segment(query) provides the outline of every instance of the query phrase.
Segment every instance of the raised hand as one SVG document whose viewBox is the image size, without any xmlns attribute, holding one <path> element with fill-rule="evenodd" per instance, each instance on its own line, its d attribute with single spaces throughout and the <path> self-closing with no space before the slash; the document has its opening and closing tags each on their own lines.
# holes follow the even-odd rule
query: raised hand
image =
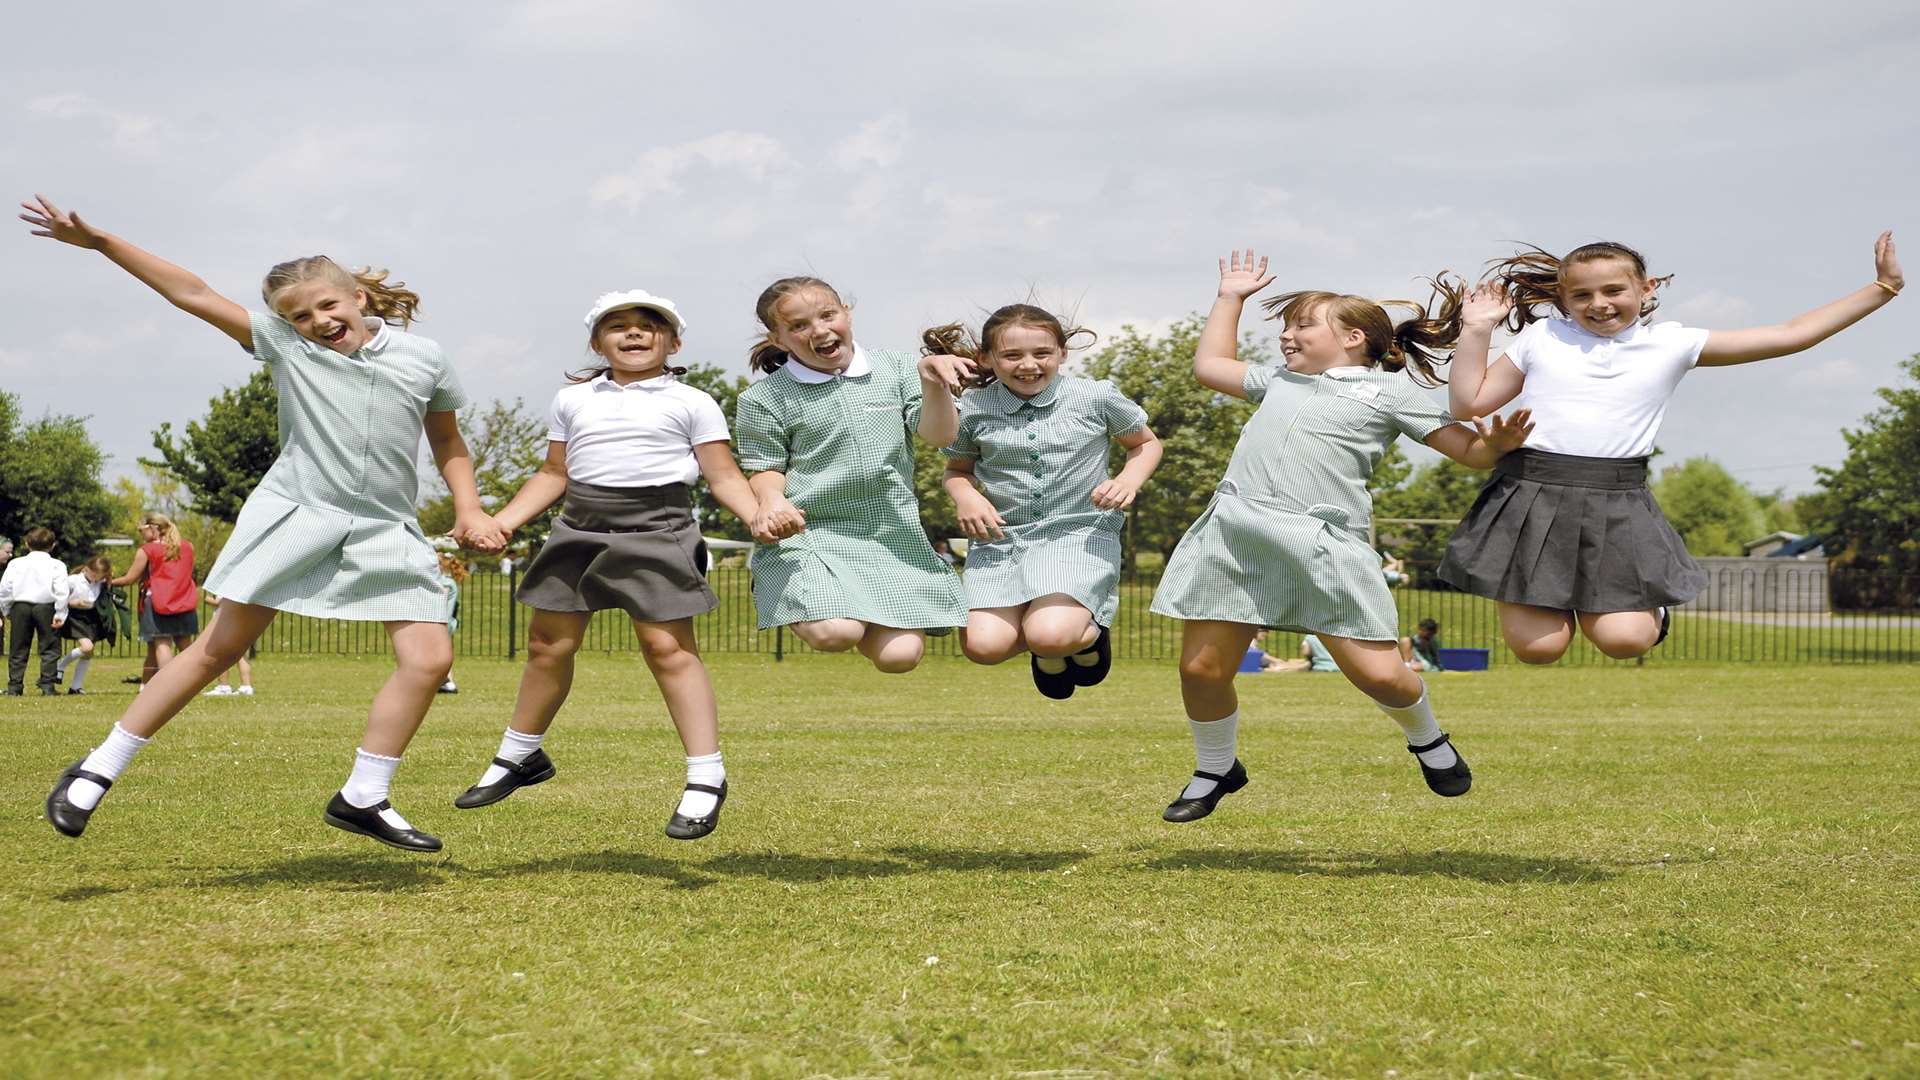
<svg viewBox="0 0 1920 1080">
<path fill-rule="evenodd" d="M 1891 230 L 1881 233 L 1874 245 L 1876 272 L 1876 279 L 1897 292 L 1904 287 L 1904 277 L 1899 263 Z"/>
<path fill-rule="evenodd" d="M 922 357 L 918 363 L 918 371 L 923 382 L 944 386 L 950 393 L 957 396 L 972 378 L 976 362 L 963 357 L 947 354 L 932 354 Z"/>
<path fill-rule="evenodd" d="M 1504 454 L 1522 447 L 1534 428 L 1530 409 L 1522 408 L 1507 416 L 1494 415 L 1487 422 L 1477 418 L 1473 422 L 1474 428 L 1485 443 L 1499 454 Z"/>
<path fill-rule="evenodd" d="M 1091 501 L 1097 508 L 1109 510 L 1123 510 L 1131 507 L 1139 491 L 1139 485 L 1119 477 L 1114 477 L 1103 482 L 1092 492 Z"/>
<path fill-rule="evenodd" d="M 19 215 L 20 219 L 33 226 L 32 235 L 44 237 L 87 249 L 100 249 L 104 244 L 106 235 L 84 222 L 77 213 L 62 211 L 42 195 L 36 194 L 33 201 L 20 204 L 27 212 Z"/>
<path fill-rule="evenodd" d="M 1475 286 L 1468 292 L 1461 310 L 1462 325 L 1484 328 L 1495 326 L 1504 320 L 1512 308 L 1512 301 L 1504 286 L 1484 283 Z"/>
<path fill-rule="evenodd" d="M 1256 260 L 1255 252 L 1250 248 L 1243 251 L 1230 252 L 1230 256 L 1219 259 L 1220 271 L 1219 296 L 1243 300 L 1258 292 L 1273 282 L 1274 278 L 1268 274 L 1268 257 L 1261 256 Z"/>
</svg>

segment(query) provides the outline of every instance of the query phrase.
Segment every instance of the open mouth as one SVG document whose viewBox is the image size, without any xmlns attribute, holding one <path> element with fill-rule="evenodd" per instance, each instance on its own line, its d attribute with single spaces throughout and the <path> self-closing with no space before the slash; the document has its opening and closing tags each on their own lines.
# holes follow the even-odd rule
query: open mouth
<svg viewBox="0 0 1920 1080">
<path fill-rule="evenodd" d="M 837 340 L 822 344 L 813 344 L 813 351 L 816 357 L 822 360 L 831 361 L 838 359 L 841 355 L 843 350 L 843 343 Z"/>
<path fill-rule="evenodd" d="M 341 324 L 333 329 L 320 333 L 320 339 L 330 345 L 339 344 L 347 338 L 350 327 L 346 324 Z"/>
</svg>

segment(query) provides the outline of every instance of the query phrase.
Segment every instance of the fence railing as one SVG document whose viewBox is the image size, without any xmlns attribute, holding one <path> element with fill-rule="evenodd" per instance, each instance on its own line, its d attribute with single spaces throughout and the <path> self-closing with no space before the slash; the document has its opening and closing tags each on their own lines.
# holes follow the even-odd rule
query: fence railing
<svg viewBox="0 0 1920 1080">
<path fill-rule="evenodd" d="M 1920 597 L 1920 577 L 1864 574 L 1806 563 L 1806 569 L 1767 567 L 1766 588 L 1757 586 L 1752 569 L 1715 568 L 1711 593 L 1722 610 L 1676 610 L 1672 635 L 1643 662 L 1906 663 L 1920 661 L 1920 611 L 1913 608 L 1850 613 L 1812 600 L 1830 598 L 1835 605 L 1850 597 Z M 514 657 L 524 652 L 528 610 L 511 601 L 518 573 L 474 575 L 463 586 L 460 624 L 453 634 L 457 657 Z M 1436 587 L 1394 588 L 1402 632 L 1409 635 L 1421 619 L 1435 619 L 1445 646 L 1487 649 L 1491 665 L 1517 663 L 1501 641 L 1496 604 L 1473 596 Z M 812 651 L 789 632 L 757 629 L 748 570 L 723 565 L 708 576 L 720 602 L 716 610 L 694 620 L 702 650 L 717 653 L 760 653 L 783 657 Z M 390 651 L 382 625 L 281 614 L 256 647 L 261 654 L 373 655 Z M 1112 636 L 1117 658 L 1168 661 L 1180 655 L 1181 623 L 1148 611 L 1157 576 L 1141 573 L 1124 578 Z M 596 613 L 583 643 L 584 650 L 611 653 L 638 651 L 631 628 L 622 612 Z M 1601 655 L 1580 638 L 1562 662 L 1579 665 L 1624 663 Z M 1262 642 L 1267 651 L 1292 656 L 1299 648 L 1300 634 L 1274 630 Z M 930 655 L 959 656 L 958 634 L 930 638 Z M 104 655 L 137 655 L 143 647 L 124 638 Z M 1430 568 L 1412 567 L 1415 583 L 1431 581 Z M 202 610 L 203 627 L 213 612 Z"/>
</svg>

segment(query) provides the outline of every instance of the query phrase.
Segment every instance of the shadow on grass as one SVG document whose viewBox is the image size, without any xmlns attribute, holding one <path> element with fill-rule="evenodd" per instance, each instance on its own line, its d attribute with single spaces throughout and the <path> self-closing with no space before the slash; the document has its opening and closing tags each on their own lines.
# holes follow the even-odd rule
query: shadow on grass
<svg viewBox="0 0 1920 1080">
<path fill-rule="evenodd" d="M 57 902 L 80 902 L 118 894 L 127 890 L 123 886 L 92 885 L 73 887 L 52 895 L 51 899 Z"/>
<path fill-rule="evenodd" d="M 946 870 L 968 872 L 992 871 L 1007 872 L 1047 872 L 1085 860 L 1089 855 L 1083 851 L 1053 851 L 1027 852 L 1023 851 L 937 848 L 921 845 L 906 845 L 887 848 L 887 854 L 916 863 L 922 870 Z"/>
<path fill-rule="evenodd" d="M 676 888 L 697 889 L 716 884 L 717 879 L 699 874 L 685 864 L 645 854 L 612 850 L 586 854 L 559 856 L 471 872 L 473 876 L 489 878 L 558 873 L 599 873 L 659 879 Z"/>
<path fill-rule="evenodd" d="M 239 872 L 198 880 L 183 880 L 181 885 L 203 885 L 219 888 L 254 889 L 278 886 L 337 886 L 339 891 L 396 892 L 445 883 L 444 870 L 461 870 L 459 866 L 444 861 L 424 862 L 408 860 L 405 856 L 376 851 L 352 854 L 320 854 L 288 859 Z"/>
<path fill-rule="evenodd" d="M 1493 884 L 1532 883 L 1571 884 L 1610 880 L 1617 876 L 1615 866 L 1574 859 L 1494 853 L 1454 851 L 1384 853 L 1366 852 L 1255 850 L 1203 850 L 1164 855 L 1142 865 L 1147 870 L 1180 870 L 1247 871 L 1333 877 L 1436 876 L 1475 880 Z"/>
</svg>

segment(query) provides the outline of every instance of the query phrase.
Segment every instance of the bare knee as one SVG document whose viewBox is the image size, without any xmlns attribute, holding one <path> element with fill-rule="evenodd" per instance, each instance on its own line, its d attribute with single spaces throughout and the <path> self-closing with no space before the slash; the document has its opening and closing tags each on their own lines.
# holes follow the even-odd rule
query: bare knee
<svg viewBox="0 0 1920 1080">
<path fill-rule="evenodd" d="M 529 662 L 544 666 L 567 661 L 577 652 L 581 640 L 575 635 L 557 635 L 536 630 L 530 632 L 527 646 Z"/>
<path fill-rule="evenodd" d="M 1237 664 L 1230 667 L 1219 657 L 1209 653 L 1181 658 L 1179 669 L 1183 684 L 1205 686 L 1230 682 L 1237 671 Z"/>
<path fill-rule="evenodd" d="M 829 619 L 812 622 L 794 623 L 791 627 L 792 631 L 813 649 L 825 652 L 843 652 L 853 648 L 861 642 L 866 629 L 863 623 L 849 619 Z"/>
<path fill-rule="evenodd" d="M 899 634 L 869 646 L 867 653 L 875 668 L 883 673 L 896 674 L 913 670 L 924 656 L 925 642 L 919 634 Z"/>
<path fill-rule="evenodd" d="M 690 663 L 698 663 L 698 653 L 684 647 L 678 639 L 668 633 L 645 634 L 640 637 L 640 647 L 643 658 L 650 668 L 656 671 L 676 670 Z"/>
<path fill-rule="evenodd" d="M 1026 635 L 1029 649 L 1037 655 L 1049 657 L 1062 657 L 1080 651 L 1084 628 L 1077 628 L 1068 632 L 1055 625 L 1028 628 Z"/>
<path fill-rule="evenodd" d="M 1554 641 L 1514 642 L 1509 641 L 1509 648 L 1520 662 L 1532 665 L 1543 665 L 1555 663 L 1563 656 L 1566 649 L 1566 643 Z"/>
<path fill-rule="evenodd" d="M 94 654 L 95 648 L 95 643 L 90 639 L 83 639 L 77 647 L 83 658 L 89 658 Z"/>
<path fill-rule="evenodd" d="M 1590 638 L 1596 649 L 1611 659 L 1633 659 L 1645 655 L 1651 648 L 1655 640 L 1650 637 L 1644 639 L 1638 638 L 1600 637 L 1602 638 Z"/>
<path fill-rule="evenodd" d="M 397 658 L 397 669 L 403 675 L 437 684 L 445 681 L 453 666 L 453 653 L 450 639 L 426 644 L 417 643 L 401 652 Z"/>
<path fill-rule="evenodd" d="M 989 665 L 999 664 L 1011 658 L 1016 652 L 1017 642 L 1012 640 L 990 640 L 983 635 L 968 632 L 962 643 L 963 654 L 970 660 L 978 664 Z"/>
</svg>

